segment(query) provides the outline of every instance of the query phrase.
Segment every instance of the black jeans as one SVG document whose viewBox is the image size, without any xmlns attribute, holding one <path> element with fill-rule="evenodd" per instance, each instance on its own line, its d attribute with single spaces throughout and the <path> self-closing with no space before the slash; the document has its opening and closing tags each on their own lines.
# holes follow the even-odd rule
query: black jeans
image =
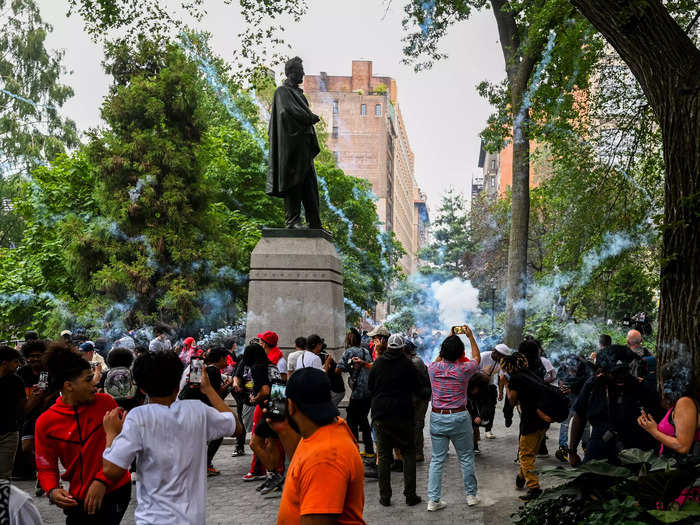
<svg viewBox="0 0 700 525">
<path fill-rule="evenodd" d="M 128 507 L 131 497 L 131 483 L 128 483 L 120 488 L 106 494 L 103 499 L 101 508 L 96 514 L 90 515 L 84 510 L 84 502 L 80 501 L 78 506 L 71 509 L 64 510 L 66 517 L 66 525 L 119 525 Z"/>
<path fill-rule="evenodd" d="M 312 162 L 303 183 L 288 189 L 285 198 L 286 227 L 290 227 L 295 224 L 300 223 L 301 205 L 303 201 L 306 219 L 310 229 L 321 229 L 320 210 L 318 188 L 317 176 Z"/>
<path fill-rule="evenodd" d="M 371 406 L 371 399 L 354 399 L 350 398 L 347 408 L 347 423 L 356 440 L 359 442 L 359 437 L 358 428 L 362 433 L 364 447 L 367 454 L 374 454 L 374 446 L 371 433 L 371 429 L 368 418 Z"/>
<path fill-rule="evenodd" d="M 404 497 L 416 496 L 416 455 L 414 422 L 412 418 L 407 420 L 374 420 L 373 425 L 377 440 L 377 450 L 379 462 L 378 467 L 378 476 L 380 499 L 388 500 L 392 497 L 391 477 L 391 467 L 393 460 L 393 448 L 399 449 L 403 461 Z"/>
<path fill-rule="evenodd" d="M 223 441 L 223 437 L 215 440 L 208 442 L 207 449 L 207 466 L 212 466 L 212 462 L 215 455 L 221 445 Z"/>
<path fill-rule="evenodd" d="M 236 402 L 236 408 L 238 419 L 241 423 L 242 432 L 237 438 L 236 445 L 238 449 L 242 449 L 245 445 L 246 435 L 247 430 L 244 425 L 243 421 L 244 395 L 238 394 L 234 394 L 234 398 Z"/>
<path fill-rule="evenodd" d="M 488 385 L 488 391 L 486 401 L 484 408 L 484 412 L 482 418 L 490 422 L 485 426 L 485 431 L 488 432 L 492 429 L 495 416 L 495 411 L 498 399 L 498 387 L 495 385 Z"/>
</svg>

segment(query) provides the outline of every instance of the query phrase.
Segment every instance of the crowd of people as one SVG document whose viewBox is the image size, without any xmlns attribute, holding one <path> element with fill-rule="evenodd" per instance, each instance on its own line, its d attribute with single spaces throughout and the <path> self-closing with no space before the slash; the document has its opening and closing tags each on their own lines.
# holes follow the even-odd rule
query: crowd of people
<svg viewBox="0 0 700 525">
<path fill-rule="evenodd" d="M 232 337 L 203 348 L 190 336 L 173 346 L 168 327 L 158 327 L 154 338 L 141 344 L 127 335 L 110 344 L 64 331 L 57 340 L 45 340 L 30 331 L 19 349 L 0 345 L 0 517 L 7 508 L 9 523 L 36 524 L 42 521 L 30 497 L 9 483 L 11 477 L 37 477 L 36 496 L 44 495 L 65 513 L 67 524 L 120 524 L 129 505 L 135 481 L 137 502 L 134 517 L 137 524 L 206 523 L 206 477 L 220 474 L 214 463 L 224 437 L 235 438 L 234 458 L 247 455 L 246 436 L 250 434 L 251 463 L 241 482 L 255 482 L 262 497 L 281 497 L 277 523 L 364 524 L 365 480 L 377 480 L 381 506 L 393 505 L 391 472 L 402 472 L 404 504 L 414 507 L 423 501 L 416 488 L 416 466 L 427 458 L 424 428 L 427 413 L 430 441 L 426 510 L 433 513 L 447 507 L 442 497 L 442 479 L 450 442 L 454 447 L 463 477 L 465 505 L 472 507 L 480 503 L 475 455 L 480 454 L 479 439 L 496 439 L 493 429 L 498 401 L 502 401 L 505 426 L 511 428 L 515 414 L 519 414 L 517 464 L 514 482 L 526 504 L 542 494 L 536 467 L 537 458 L 547 454 L 546 435 L 551 423 L 560 423 L 556 459 L 574 466 L 597 459 L 616 463 L 619 450 L 637 448 L 674 456 L 700 456 L 700 415 L 698 393 L 690 367 L 678 360 L 667 363 L 660 371 L 663 396 L 657 394 L 656 360 L 636 330 L 629 331 L 627 345 L 614 345 L 608 335 L 600 335 L 598 350 L 589 356 L 573 354 L 558 359 L 558 369 L 553 366 L 537 340 L 527 336 L 516 349 L 501 343 L 483 353 L 469 326 L 455 327 L 441 342 L 435 359 L 427 360 L 410 338 L 379 325 L 368 333 L 353 328 L 346 334 L 345 349 L 334 356 L 318 333 L 296 338 L 293 351 L 281 351 L 278 334 L 269 329 L 243 344 Z M 700 490 L 685 487 L 677 502 L 700 501 Z"/>
</svg>

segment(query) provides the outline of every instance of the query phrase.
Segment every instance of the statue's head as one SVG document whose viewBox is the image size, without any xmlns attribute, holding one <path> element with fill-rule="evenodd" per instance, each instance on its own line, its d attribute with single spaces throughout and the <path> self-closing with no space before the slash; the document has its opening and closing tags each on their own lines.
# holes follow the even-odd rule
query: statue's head
<svg viewBox="0 0 700 525">
<path fill-rule="evenodd" d="M 285 74 L 289 81 L 297 85 L 303 83 L 304 74 L 303 63 L 300 57 L 296 56 L 285 63 Z"/>
</svg>

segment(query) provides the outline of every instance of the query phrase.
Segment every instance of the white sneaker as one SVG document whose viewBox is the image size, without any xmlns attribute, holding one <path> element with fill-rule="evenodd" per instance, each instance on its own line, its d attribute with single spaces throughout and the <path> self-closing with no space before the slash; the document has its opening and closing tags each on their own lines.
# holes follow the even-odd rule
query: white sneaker
<svg viewBox="0 0 700 525">
<path fill-rule="evenodd" d="M 495 435 L 490 431 L 489 431 L 485 433 L 485 437 L 488 439 L 495 439 Z"/>
<path fill-rule="evenodd" d="M 443 509 L 447 506 L 447 504 L 441 500 L 437 500 L 439 501 L 430 501 L 428 502 L 427 511 L 431 512 L 436 511 Z"/>
<path fill-rule="evenodd" d="M 467 495 L 467 505 L 471 507 L 477 505 L 480 501 L 478 497 L 478 495 Z"/>
</svg>

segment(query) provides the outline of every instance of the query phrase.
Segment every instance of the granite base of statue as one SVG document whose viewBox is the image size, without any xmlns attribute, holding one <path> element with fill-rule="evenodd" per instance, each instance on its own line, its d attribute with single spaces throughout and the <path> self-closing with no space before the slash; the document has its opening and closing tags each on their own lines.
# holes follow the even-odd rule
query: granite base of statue
<svg viewBox="0 0 700 525">
<path fill-rule="evenodd" d="M 337 360 L 344 350 L 345 322 L 342 262 L 329 233 L 319 229 L 263 229 L 261 238 L 251 255 L 246 334 L 246 341 L 267 330 L 275 331 L 279 337 L 278 345 L 285 355 L 294 350 L 294 342 L 297 337 L 316 333 L 325 339 L 329 351 Z"/>
</svg>

